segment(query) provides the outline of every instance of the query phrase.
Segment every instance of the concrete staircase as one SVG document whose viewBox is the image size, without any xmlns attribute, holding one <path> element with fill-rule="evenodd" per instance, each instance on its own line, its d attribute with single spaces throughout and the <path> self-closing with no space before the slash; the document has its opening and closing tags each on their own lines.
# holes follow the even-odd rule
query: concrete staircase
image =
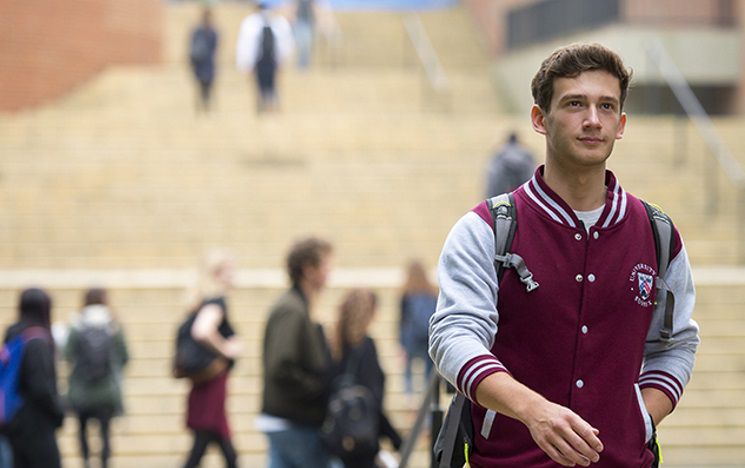
<svg viewBox="0 0 745 468">
<path fill-rule="evenodd" d="M 360 280 L 379 290 L 383 304 L 373 331 L 389 378 L 387 404 L 396 425 L 405 432 L 414 418 L 401 392 L 401 365 L 396 342 L 398 268 L 413 256 L 434 265 L 446 233 L 455 221 L 482 197 L 483 171 L 491 151 L 512 128 L 540 155 L 543 141 L 530 131 L 527 116 L 504 116 L 487 75 L 488 61 L 462 9 L 422 14 L 422 20 L 452 82 L 447 96 L 432 96 L 405 37 L 400 14 L 347 13 L 336 16 L 343 41 L 337 50 L 321 51 L 321 63 L 308 74 L 287 67 L 281 79 L 282 114 L 256 117 L 252 82 L 233 70 L 235 31 L 247 8 L 239 4 L 220 4 L 216 17 L 223 33 L 215 111 L 207 116 L 194 115 L 192 86 L 184 58 L 185 35 L 198 13 L 193 5 L 170 4 L 164 31 L 167 61 L 160 67 L 111 69 L 76 92 L 49 107 L 14 115 L 0 115 L 0 263 L 0 326 L 12 320 L 19 275 L 39 284 L 55 284 L 56 319 L 67 320 L 78 306 L 80 290 L 89 285 L 70 271 L 81 268 L 87 278 L 107 269 L 124 269 L 121 275 L 191 267 L 206 248 L 223 245 L 237 253 L 240 267 L 251 273 L 280 267 L 288 244 L 301 234 L 316 233 L 331 238 L 337 247 L 336 264 L 342 268 L 385 268 L 382 279 Z M 720 174 L 721 213 L 715 217 L 705 214 L 702 175 L 708 163 L 700 140 L 692 131 L 687 138 L 688 164 L 676 167 L 673 156 L 678 128 L 674 119 L 632 117 L 624 140 L 618 143 L 610 164 L 626 189 L 667 209 L 682 232 L 694 266 L 711 265 L 713 270 L 700 270 L 698 317 L 704 340 L 693 380 L 676 413 L 660 428 L 667 467 L 745 466 L 744 408 L 737 397 L 745 388 L 742 274 L 738 269 L 718 280 L 716 267 L 735 263 L 734 194 Z M 182 422 L 186 386 L 168 376 L 173 334 L 182 314 L 181 283 L 167 279 L 149 284 L 126 280 L 112 282 L 113 302 L 127 330 L 133 356 L 126 378 L 127 414 L 115 427 L 115 468 L 178 466 L 191 442 Z M 263 466 L 265 441 L 253 427 L 260 392 L 259 347 L 265 314 L 283 282 L 243 281 L 231 300 L 233 316 L 247 349 L 231 381 L 230 409 L 243 466 Z M 716 126 L 736 154 L 745 154 L 741 137 L 742 118 L 718 119 Z M 359 283 L 342 274 L 321 307 L 322 321 L 330 323 L 343 288 Z M 68 420 L 60 441 L 69 465 L 78 463 L 73 420 Z M 423 443 L 413 466 L 427 466 Z M 222 466 L 212 454 L 208 466 Z"/>
<path fill-rule="evenodd" d="M 745 329 L 742 325 L 741 313 L 745 298 L 742 287 L 745 277 L 741 274 L 734 284 L 727 286 L 709 282 L 710 270 L 697 270 L 699 298 L 696 315 L 701 327 L 703 340 L 693 378 L 678 408 L 660 427 L 660 437 L 667 467 L 742 467 L 745 459 L 741 436 L 745 431 L 744 408 L 740 396 L 745 389 Z M 112 287 L 112 302 L 127 333 L 132 359 L 125 375 L 125 394 L 126 416 L 116 421 L 114 428 L 114 468 L 178 466 L 189 449 L 190 437 L 183 424 L 187 385 L 182 381 L 174 381 L 169 375 L 174 332 L 183 315 L 181 303 L 184 289 L 173 287 Z M 244 354 L 231 377 L 229 402 L 230 416 L 243 466 L 263 466 L 266 444 L 263 435 L 253 427 L 261 392 L 260 358 L 261 337 L 266 314 L 272 302 L 281 291 L 281 286 L 244 286 L 239 287 L 230 297 L 231 317 L 246 347 Z M 388 375 L 386 405 L 393 422 L 405 434 L 413 422 L 414 414 L 403 393 L 401 358 L 396 340 L 397 314 L 397 290 L 387 281 L 371 280 L 369 276 L 362 284 L 377 284 L 382 303 L 372 333 L 377 342 L 382 364 Z M 55 302 L 55 322 L 71 319 L 78 305 L 81 289 L 71 286 L 52 289 Z M 345 277 L 351 273 L 337 272 L 334 288 L 327 291 L 319 308 L 319 319 L 329 327 L 333 326 L 336 307 L 344 290 Z M 76 423 L 69 417 L 60 436 L 60 444 L 68 464 L 75 466 L 77 456 Z M 1 291 L 0 324 L 8 323 L 13 314 L 16 290 L 4 287 Z M 421 439 L 412 466 L 427 467 L 426 440 Z M 212 455 L 205 467 L 221 466 L 218 457 Z M 61 365 L 61 382 L 64 389 L 66 368 Z M 388 272 L 387 279 L 395 278 L 397 274 Z"/>
</svg>

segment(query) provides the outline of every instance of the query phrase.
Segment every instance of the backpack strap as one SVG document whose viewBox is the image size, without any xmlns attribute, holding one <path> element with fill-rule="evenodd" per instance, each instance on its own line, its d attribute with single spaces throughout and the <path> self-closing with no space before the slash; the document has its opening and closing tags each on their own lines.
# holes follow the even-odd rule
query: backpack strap
<svg viewBox="0 0 745 468">
<path fill-rule="evenodd" d="M 441 434 L 443 450 L 437 468 L 451 468 L 454 453 L 456 448 L 462 448 L 462 445 L 458 443 L 458 431 L 460 427 L 460 423 L 465 411 L 469 412 L 467 416 L 470 420 L 470 405 L 467 410 L 466 408 L 468 401 L 464 395 L 458 392 L 454 395 L 446 417 L 448 423 L 443 425 L 444 433 Z"/>
<path fill-rule="evenodd" d="M 498 282 L 501 278 L 505 268 L 513 268 L 517 273 L 521 282 L 525 284 L 527 292 L 531 292 L 539 287 L 539 283 L 535 281 L 523 258 L 517 254 L 508 252 L 512 244 L 517 224 L 517 216 L 513 193 L 505 193 L 487 200 L 487 205 L 491 213 L 494 224 L 495 240 L 495 266 Z"/>
<path fill-rule="evenodd" d="M 34 325 L 27 328 L 21 332 L 21 336 L 24 342 L 27 342 L 36 339 L 41 339 L 47 341 L 49 338 L 49 332 L 43 327 Z"/>
<path fill-rule="evenodd" d="M 658 290 L 658 294 L 663 291 L 666 293 L 663 327 L 660 331 L 660 336 L 663 341 L 671 341 L 673 333 L 673 319 L 675 299 L 670 287 L 665 282 L 663 278 L 668 268 L 674 246 L 674 227 L 671 219 L 659 206 L 642 201 L 651 224 L 655 242 L 656 254 L 658 266 L 658 275 L 655 282 Z M 658 300 L 655 305 L 658 309 L 660 303 Z"/>
</svg>

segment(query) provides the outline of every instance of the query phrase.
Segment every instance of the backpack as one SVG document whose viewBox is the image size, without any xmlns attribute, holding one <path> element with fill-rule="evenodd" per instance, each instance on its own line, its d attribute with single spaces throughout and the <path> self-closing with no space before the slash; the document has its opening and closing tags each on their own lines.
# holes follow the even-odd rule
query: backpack
<svg viewBox="0 0 745 468">
<path fill-rule="evenodd" d="M 196 312 L 189 315 L 179 326 L 177 330 L 175 355 L 173 362 L 173 375 L 177 378 L 188 378 L 194 383 L 198 383 L 210 380 L 223 371 L 228 367 L 228 361 L 195 340 L 192 335 L 191 332 L 197 314 Z"/>
<path fill-rule="evenodd" d="M 473 436 L 474 430 L 471 415 L 471 402 L 462 394 L 456 393 L 453 397 L 437 438 L 433 449 L 438 468 L 462 468 L 467 462 L 473 447 Z M 517 254 L 509 252 L 517 225 L 517 216 L 513 193 L 507 193 L 488 199 L 487 203 L 494 223 L 495 245 L 495 265 L 498 283 L 502 278 L 505 268 L 514 268 L 528 293 L 538 288 L 539 284 L 533 277 L 522 258 Z M 674 298 L 669 288 L 662 279 L 669 265 L 674 244 L 672 219 L 657 206 L 641 200 L 644 206 L 651 224 L 654 238 L 658 265 L 658 274 L 655 282 L 658 289 L 666 293 L 664 320 L 660 334 L 661 340 L 668 341 L 672 338 Z M 662 303 L 657 301 L 654 308 L 660 308 Z"/>
<path fill-rule="evenodd" d="M 77 346 L 75 350 L 75 372 L 83 381 L 91 383 L 99 381 L 111 375 L 113 367 L 112 364 L 113 357 L 114 339 L 107 327 L 84 326 L 79 330 Z"/>
<path fill-rule="evenodd" d="M 366 387 L 357 383 L 356 371 L 358 371 L 360 358 L 359 354 L 360 350 L 350 356 L 346 370 L 336 381 L 328 404 L 326 416 L 321 428 L 321 439 L 323 444 L 328 451 L 342 460 L 362 456 L 373 455 L 377 452 L 378 444 L 380 413 L 380 408 L 371 391 Z"/>
<path fill-rule="evenodd" d="M 19 393 L 20 374 L 24 351 L 27 343 L 34 339 L 48 339 L 48 333 L 40 327 L 29 327 L 4 345 L 0 351 L 0 427 L 5 430 L 22 405 L 24 399 Z"/>
<path fill-rule="evenodd" d="M 190 50 L 190 60 L 194 63 L 204 63 L 209 59 L 211 50 L 207 32 L 208 31 L 199 29 L 193 35 Z"/>
<path fill-rule="evenodd" d="M 422 293 L 407 295 L 405 299 L 406 303 L 406 309 L 408 313 L 406 328 L 406 334 L 410 345 L 415 347 L 420 346 L 426 347 L 429 339 L 429 321 L 436 308 L 437 302 L 437 298 L 429 294 Z"/>
<path fill-rule="evenodd" d="M 265 22 L 261 32 L 261 36 L 259 46 L 259 57 L 257 63 L 270 64 L 274 65 L 276 62 L 275 52 L 276 46 L 276 38 L 269 22 Z"/>
</svg>

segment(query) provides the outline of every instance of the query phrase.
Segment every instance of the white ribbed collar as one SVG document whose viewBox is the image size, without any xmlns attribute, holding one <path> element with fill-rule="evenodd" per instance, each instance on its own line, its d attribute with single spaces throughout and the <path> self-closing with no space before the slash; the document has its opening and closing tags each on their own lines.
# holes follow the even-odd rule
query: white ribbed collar
<svg viewBox="0 0 745 468">
<path fill-rule="evenodd" d="M 561 224 L 567 225 L 576 229 L 581 223 L 571 207 L 552 190 L 548 187 L 543 178 L 544 165 L 540 165 L 536 170 L 533 177 L 527 182 L 522 187 L 529 200 L 541 211 L 553 220 Z M 607 194 L 605 207 L 595 226 L 602 229 L 618 224 L 625 217 L 627 210 L 627 195 L 611 171 L 606 170 L 606 180 Z"/>
</svg>

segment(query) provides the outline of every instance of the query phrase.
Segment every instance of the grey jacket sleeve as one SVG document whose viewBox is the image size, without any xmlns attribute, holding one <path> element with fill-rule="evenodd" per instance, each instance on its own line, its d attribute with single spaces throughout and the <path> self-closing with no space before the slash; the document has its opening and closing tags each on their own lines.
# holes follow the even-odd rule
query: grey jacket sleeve
<svg viewBox="0 0 745 468">
<path fill-rule="evenodd" d="M 494 235 L 489 225 L 474 213 L 470 212 L 458 221 L 449 234 L 443 248 L 438 267 L 438 276 L 440 291 L 437 308 L 430 321 L 430 336 L 429 351 L 438 371 L 462 393 L 475 401 L 474 389 L 489 374 L 507 370 L 490 351 L 496 335 L 499 315 L 496 309 L 498 287 L 493 259 L 494 251 Z"/>
<path fill-rule="evenodd" d="M 695 292 L 691 270 L 685 246 L 683 246 L 677 256 L 673 258 L 663 279 L 672 292 L 675 302 L 672 340 L 666 342 L 660 338 L 660 330 L 663 325 L 666 295 L 661 293 L 658 299 L 660 306 L 655 309 L 645 345 L 645 360 L 639 382 L 640 388 L 655 388 L 665 393 L 675 406 L 678 402 L 687 383 L 689 382 L 694 364 L 695 353 L 700 342 L 698 325 L 692 318 L 695 302 Z"/>
</svg>

